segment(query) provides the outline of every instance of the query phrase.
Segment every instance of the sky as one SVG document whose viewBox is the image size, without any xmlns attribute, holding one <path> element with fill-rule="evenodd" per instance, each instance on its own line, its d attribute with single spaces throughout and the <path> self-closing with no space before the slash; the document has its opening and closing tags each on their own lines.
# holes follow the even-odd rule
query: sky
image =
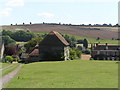
<svg viewBox="0 0 120 90">
<path fill-rule="evenodd" d="M 21 24 L 24 22 L 25 24 L 29 24 L 30 22 L 35 23 L 43 23 L 41 22 L 50 23 L 59 23 L 59 21 L 62 25 L 63 23 L 68 24 L 105 24 L 103 23 L 111 24 L 115 25 L 114 24 L 118 23 L 118 4 L 119 0 L 1 0 L 0 3 L 0 25 L 8 25 L 13 24 L 13 25 L 17 23 L 17 24 Z"/>
</svg>

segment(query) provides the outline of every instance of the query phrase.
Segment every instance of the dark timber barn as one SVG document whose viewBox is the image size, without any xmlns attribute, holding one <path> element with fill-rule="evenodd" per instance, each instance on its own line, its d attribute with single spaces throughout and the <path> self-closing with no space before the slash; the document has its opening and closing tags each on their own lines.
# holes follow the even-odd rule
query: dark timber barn
<svg viewBox="0 0 120 90">
<path fill-rule="evenodd" d="M 52 31 L 40 42 L 39 47 L 39 51 L 40 59 L 43 60 L 49 60 L 51 61 L 54 60 L 52 61 L 57 60 L 69 60 L 69 43 L 62 37 L 63 36 L 59 34 L 59 33 L 55 31 Z"/>
</svg>

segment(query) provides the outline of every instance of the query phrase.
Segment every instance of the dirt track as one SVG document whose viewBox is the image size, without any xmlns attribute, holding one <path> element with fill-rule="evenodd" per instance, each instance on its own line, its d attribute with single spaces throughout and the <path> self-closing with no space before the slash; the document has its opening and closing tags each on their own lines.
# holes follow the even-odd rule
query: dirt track
<svg viewBox="0 0 120 90">
<path fill-rule="evenodd" d="M 4 87 L 6 83 L 7 83 L 15 76 L 22 66 L 22 64 L 20 64 L 15 70 L 6 75 L 1 78 L 0 79 L 0 89 Z"/>
</svg>

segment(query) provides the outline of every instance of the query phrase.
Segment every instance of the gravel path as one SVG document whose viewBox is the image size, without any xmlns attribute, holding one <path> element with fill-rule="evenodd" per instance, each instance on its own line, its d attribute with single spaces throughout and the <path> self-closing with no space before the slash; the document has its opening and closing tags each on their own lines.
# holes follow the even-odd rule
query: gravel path
<svg viewBox="0 0 120 90">
<path fill-rule="evenodd" d="M 22 66 L 22 64 L 20 64 L 15 70 L 6 75 L 1 78 L 0 79 L 0 89 L 3 88 L 6 83 L 7 83 L 15 76 Z"/>
</svg>

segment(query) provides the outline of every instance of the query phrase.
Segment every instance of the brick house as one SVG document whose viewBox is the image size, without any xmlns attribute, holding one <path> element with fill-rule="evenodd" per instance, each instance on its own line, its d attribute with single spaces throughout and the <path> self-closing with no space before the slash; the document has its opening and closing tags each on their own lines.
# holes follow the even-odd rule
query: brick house
<svg viewBox="0 0 120 90">
<path fill-rule="evenodd" d="M 69 58 L 69 43 L 62 37 L 63 36 L 58 33 L 59 32 L 53 31 L 52 31 L 40 42 L 39 47 L 39 56 L 41 60 L 54 60 L 52 61 L 57 60 L 68 60 Z"/>
<path fill-rule="evenodd" d="M 105 45 L 93 44 L 95 45 L 91 44 L 91 57 L 95 60 L 108 60 L 119 61 L 120 59 L 120 45 L 109 45 L 106 43 Z"/>
</svg>

